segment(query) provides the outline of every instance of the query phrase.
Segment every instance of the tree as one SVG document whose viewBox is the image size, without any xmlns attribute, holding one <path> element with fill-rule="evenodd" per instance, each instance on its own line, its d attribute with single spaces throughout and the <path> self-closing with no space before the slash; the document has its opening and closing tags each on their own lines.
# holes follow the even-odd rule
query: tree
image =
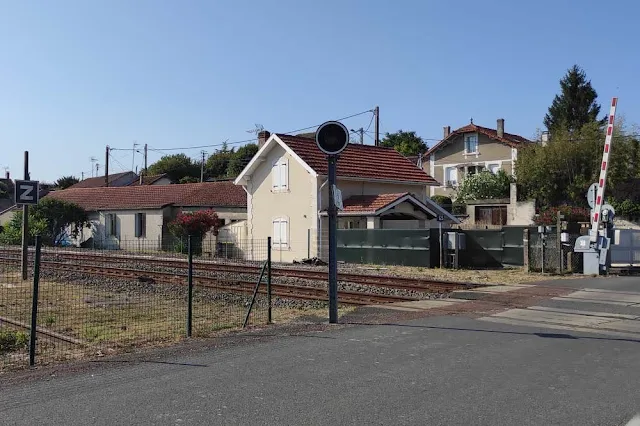
<svg viewBox="0 0 640 426">
<path fill-rule="evenodd" d="M 9 198 L 9 189 L 7 185 L 3 182 L 0 182 L 0 199 L 7 198 Z"/>
<path fill-rule="evenodd" d="M 228 167 L 231 160 L 235 154 L 233 149 L 229 150 L 225 142 L 222 149 L 218 150 L 208 158 L 205 167 L 206 173 L 208 177 L 217 178 L 222 178 L 228 176 Z"/>
<path fill-rule="evenodd" d="M 61 190 L 62 190 L 66 189 L 79 182 L 79 179 L 74 176 L 64 176 L 60 178 L 54 183 L 55 187 Z"/>
<path fill-rule="evenodd" d="M 587 78 L 585 73 L 578 65 L 574 65 L 560 81 L 561 93 L 555 97 L 544 119 L 544 124 L 549 131 L 554 132 L 561 128 L 565 129 L 571 132 L 579 130 L 586 124 L 597 121 L 601 124 L 605 124 L 606 118 L 598 121 L 598 116 L 600 112 L 600 106 L 596 101 L 597 97 L 597 93 Z"/>
<path fill-rule="evenodd" d="M 524 199 L 535 199 L 541 206 L 556 206 L 564 204 L 579 206 L 586 206 L 586 192 L 591 184 L 598 181 L 605 137 L 599 123 L 592 122 L 573 132 L 560 128 L 546 146 L 532 144 L 519 150 L 515 166 L 519 196 Z M 610 161 L 606 196 L 612 198 L 627 197 L 628 192 L 622 193 L 616 189 L 637 176 L 640 170 L 640 162 L 638 158 L 638 141 L 628 134 L 623 123 L 618 123 L 615 129 Z"/>
<path fill-rule="evenodd" d="M 45 229 L 39 232 L 43 239 L 43 243 L 55 246 L 60 245 L 66 238 L 70 236 L 75 238 L 83 227 L 89 227 L 90 225 L 86 211 L 81 207 L 76 204 L 70 202 L 49 197 L 45 197 L 40 203 L 33 207 L 32 214 L 35 221 L 42 221 L 45 225 Z"/>
<path fill-rule="evenodd" d="M 512 182 L 512 178 L 503 171 L 505 170 L 500 170 L 495 174 L 487 170 L 465 177 L 457 191 L 456 197 L 456 201 L 463 202 L 470 200 L 496 199 L 505 198 L 509 196 L 510 183 Z"/>
<path fill-rule="evenodd" d="M 421 137 L 417 136 L 414 131 L 406 132 L 399 130 L 398 132 L 390 134 L 391 133 L 386 133 L 384 138 L 380 142 L 381 146 L 394 148 L 404 156 L 414 156 L 426 152 L 427 146 Z"/>
<path fill-rule="evenodd" d="M 10 245 L 17 245 L 21 244 L 22 238 L 22 210 L 17 210 L 13 215 L 10 221 L 5 226 L 0 235 L 0 243 Z M 36 220 L 31 213 L 29 216 L 29 244 L 34 244 L 34 239 L 36 235 L 43 235 L 46 229 L 46 224 L 42 219 Z"/>
<path fill-rule="evenodd" d="M 251 143 L 241 147 L 237 150 L 229 161 L 227 169 L 227 176 L 231 177 L 235 177 L 239 175 L 247 164 L 250 162 L 259 149 L 258 145 Z"/>
<path fill-rule="evenodd" d="M 202 247 L 202 240 L 206 233 L 212 231 L 213 235 L 218 235 L 218 230 L 221 224 L 217 214 L 213 209 L 201 210 L 193 212 L 180 212 L 173 221 L 168 224 L 168 228 L 171 234 L 180 240 L 178 247 L 180 252 L 185 252 L 187 247 L 184 243 L 185 238 L 192 236 L 194 245 L 193 247 L 195 255 L 201 253 Z"/>
<path fill-rule="evenodd" d="M 185 176 L 178 181 L 179 184 L 196 183 L 200 182 L 200 179 L 192 176 Z"/>
<path fill-rule="evenodd" d="M 185 176 L 200 177 L 200 166 L 192 161 L 193 160 L 184 154 L 165 155 L 159 160 L 149 166 L 148 175 L 167 174 L 168 178 L 175 182 L 177 182 Z"/>
</svg>

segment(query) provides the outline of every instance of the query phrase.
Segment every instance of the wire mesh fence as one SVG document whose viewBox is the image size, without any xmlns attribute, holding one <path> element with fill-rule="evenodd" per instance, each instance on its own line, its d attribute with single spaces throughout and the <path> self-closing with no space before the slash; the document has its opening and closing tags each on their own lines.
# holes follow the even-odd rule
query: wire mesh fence
<svg viewBox="0 0 640 426">
<path fill-rule="evenodd" d="M 206 256 L 207 246 L 202 241 L 192 240 L 190 262 L 188 239 L 185 250 L 176 250 L 175 243 L 159 251 L 156 243 L 121 242 L 126 249 L 96 244 L 92 248 L 46 247 L 41 248 L 37 312 L 37 342 L 35 354 L 38 363 L 85 357 L 100 356 L 125 351 L 134 347 L 170 344 L 188 336 L 205 337 L 221 331 L 239 328 L 246 322 L 250 325 L 267 324 L 270 312 L 267 291 L 267 277 L 264 273 L 249 316 L 249 307 L 265 262 L 257 259 L 268 258 L 269 241 L 252 241 L 256 260 L 246 259 L 244 255 Z M 23 367 L 28 360 L 29 350 L 26 339 L 30 334 L 30 322 L 34 289 L 35 248 L 29 248 L 28 278 L 23 281 L 20 268 L 20 247 L 0 246 L 0 368 Z"/>
</svg>

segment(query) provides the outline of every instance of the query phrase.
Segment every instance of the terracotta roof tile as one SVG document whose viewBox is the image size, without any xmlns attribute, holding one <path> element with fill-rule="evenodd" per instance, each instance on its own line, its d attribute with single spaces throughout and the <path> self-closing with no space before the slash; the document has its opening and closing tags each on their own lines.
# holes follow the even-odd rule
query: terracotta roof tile
<svg viewBox="0 0 640 426">
<path fill-rule="evenodd" d="M 337 176 L 379 180 L 384 180 L 418 182 L 430 185 L 438 185 L 435 180 L 409 160 L 392 148 L 380 147 L 368 145 L 351 144 L 340 154 L 337 166 Z M 327 176 L 328 170 L 326 155 L 318 149 L 313 139 L 290 135 L 278 134 L 277 136 L 287 145 L 306 163 L 319 174 Z"/>
<path fill-rule="evenodd" d="M 450 141 L 457 136 L 466 133 L 476 132 L 482 134 L 483 134 L 491 139 L 505 144 L 512 147 L 518 147 L 523 144 L 528 143 L 534 143 L 529 140 L 519 135 L 504 133 L 503 137 L 498 137 L 497 130 L 484 127 L 473 124 L 469 124 L 453 131 L 447 138 L 442 140 L 429 149 L 425 155 L 426 158 L 430 153 L 435 151 L 441 147 L 447 142 Z"/>
<path fill-rule="evenodd" d="M 105 176 L 97 176 L 99 177 L 88 178 L 81 181 L 66 189 L 89 188 L 96 188 L 105 186 Z M 133 172 L 121 172 L 123 173 L 109 174 L 109 183 L 110 183 L 128 174 L 131 174 L 133 179 Z"/>
<path fill-rule="evenodd" d="M 385 194 L 369 195 L 359 195 L 350 197 L 343 201 L 343 206 L 344 208 L 341 213 L 373 213 L 387 206 L 400 198 L 410 194 L 407 192 L 402 193 Z"/>
<path fill-rule="evenodd" d="M 231 182 L 211 182 L 187 184 L 127 186 L 122 187 L 86 188 L 73 188 L 52 192 L 46 196 L 76 203 L 88 211 L 105 210 L 155 209 L 170 205 L 186 207 L 247 207 L 247 197 L 243 188 L 235 185 Z"/>
</svg>

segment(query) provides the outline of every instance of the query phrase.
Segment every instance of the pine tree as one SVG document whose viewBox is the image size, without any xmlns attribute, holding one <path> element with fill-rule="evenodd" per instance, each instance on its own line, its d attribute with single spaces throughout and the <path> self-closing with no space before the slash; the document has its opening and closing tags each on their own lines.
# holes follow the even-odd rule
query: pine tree
<svg viewBox="0 0 640 426">
<path fill-rule="evenodd" d="M 597 97 L 597 93 L 587 78 L 585 73 L 578 65 L 574 65 L 560 81 L 561 93 L 555 96 L 553 102 L 544 118 L 544 123 L 547 129 L 552 132 L 560 128 L 564 128 L 572 132 L 579 130 L 586 124 L 597 121 L 604 125 L 606 117 L 600 120 L 598 118 L 600 111 L 600 106 L 596 101 Z"/>
</svg>

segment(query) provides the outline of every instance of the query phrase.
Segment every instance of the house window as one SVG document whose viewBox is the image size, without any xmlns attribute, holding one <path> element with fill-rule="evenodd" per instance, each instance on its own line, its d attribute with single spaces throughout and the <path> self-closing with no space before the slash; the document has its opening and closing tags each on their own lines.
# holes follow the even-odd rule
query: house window
<svg viewBox="0 0 640 426">
<path fill-rule="evenodd" d="M 474 154 L 478 153 L 478 138 L 477 134 L 468 134 L 470 135 L 465 135 L 464 139 L 465 143 L 465 153 L 468 154 Z"/>
<path fill-rule="evenodd" d="M 455 186 L 457 183 L 457 169 L 454 167 L 449 167 L 445 168 L 445 185 L 449 187 Z"/>
<path fill-rule="evenodd" d="M 500 169 L 500 165 L 498 164 L 490 164 L 489 163 L 488 168 L 491 172 L 491 173 L 496 174 Z"/>
<path fill-rule="evenodd" d="M 507 225 L 507 206 L 477 206 L 475 209 L 475 218 L 476 224 L 493 225 Z"/>
<path fill-rule="evenodd" d="M 117 228 L 116 214 L 111 213 L 105 215 L 105 219 L 106 235 L 109 236 L 116 236 Z"/>
<path fill-rule="evenodd" d="M 279 191 L 286 191 L 288 188 L 288 159 L 281 159 L 272 164 L 272 191 L 276 192 Z"/>
<path fill-rule="evenodd" d="M 481 172 L 484 170 L 484 166 L 482 165 L 475 165 L 473 166 L 468 166 L 467 169 L 467 175 L 473 175 Z"/>
<path fill-rule="evenodd" d="M 288 219 L 284 217 L 280 217 L 273 220 L 272 225 L 273 223 L 272 245 L 274 248 L 278 248 L 282 249 L 288 247 Z"/>
<path fill-rule="evenodd" d="M 135 216 L 135 237 L 145 237 L 146 235 L 146 214 L 144 213 L 136 213 Z"/>
</svg>

